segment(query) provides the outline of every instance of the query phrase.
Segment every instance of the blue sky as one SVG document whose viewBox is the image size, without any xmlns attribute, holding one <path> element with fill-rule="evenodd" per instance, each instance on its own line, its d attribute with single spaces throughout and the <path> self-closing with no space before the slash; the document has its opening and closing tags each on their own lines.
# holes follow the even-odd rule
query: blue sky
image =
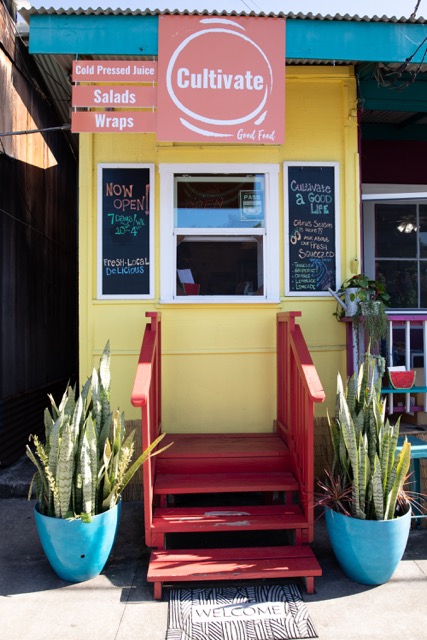
<svg viewBox="0 0 427 640">
<path fill-rule="evenodd" d="M 30 4 L 37 8 L 41 7 L 70 8 L 123 8 L 137 9 L 142 7 L 156 9 L 194 9 L 252 11 L 279 11 L 296 13 L 300 12 L 307 13 L 333 14 L 368 15 L 409 17 L 417 4 L 417 0 L 221 0 L 170 0 L 166 1 L 158 0 L 142 3 L 138 0 L 34 0 Z M 416 17 L 427 17 L 427 0 L 422 0 Z"/>
</svg>

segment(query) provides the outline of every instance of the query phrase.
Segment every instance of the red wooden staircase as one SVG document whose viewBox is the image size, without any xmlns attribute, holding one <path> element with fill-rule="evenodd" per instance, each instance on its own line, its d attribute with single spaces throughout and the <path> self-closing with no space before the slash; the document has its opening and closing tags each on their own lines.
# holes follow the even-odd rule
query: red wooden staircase
<svg viewBox="0 0 427 640">
<path fill-rule="evenodd" d="M 314 577 L 321 575 L 321 569 L 309 545 L 313 538 L 313 501 L 314 403 L 324 401 L 324 394 L 300 330 L 294 319 L 301 313 L 280 313 L 277 317 L 277 417 L 274 434 L 167 434 L 162 443 L 174 442 L 170 448 L 145 463 L 143 470 L 144 496 L 145 543 L 152 548 L 147 580 L 154 583 L 154 597 L 161 599 L 162 584 L 176 582 L 301 577 L 305 579 L 308 592 L 314 591 Z M 131 402 L 142 409 L 142 446 L 146 447 L 161 433 L 161 319 L 158 313 L 146 313 L 151 322 L 146 326 Z M 274 531 L 274 543 L 270 541 L 267 546 L 244 544 L 243 537 L 245 532 L 264 532 L 264 537 Z M 226 532 L 238 540 L 230 547 L 220 543 L 198 546 L 209 536 L 218 537 Z M 198 544 L 189 549 L 166 549 L 166 540 L 173 535 L 179 544 L 194 536 Z"/>
</svg>

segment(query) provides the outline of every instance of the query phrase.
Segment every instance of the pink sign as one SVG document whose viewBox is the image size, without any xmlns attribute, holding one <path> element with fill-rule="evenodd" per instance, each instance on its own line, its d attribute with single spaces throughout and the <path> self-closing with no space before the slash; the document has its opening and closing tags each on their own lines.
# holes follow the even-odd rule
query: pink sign
<svg viewBox="0 0 427 640">
<path fill-rule="evenodd" d="M 104 111 L 86 112 L 73 112 L 71 122 L 71 131 L 74 133 L 95 133 L 102 132 L 125 133 L 143 133 L 156 131 L 156 123 L 157 113 L 152 111 Z"/>
<path fill-rule="evenodd" d="M 117 107 L 133 108 L 157 106 L 157 87 L 141 85 L 140 86 L 128 85 L 107 85 L 103 84 L 102 86 L 96 85 L 83 85 L 73 86 L 72 91 L 72 105 L 76 107 Z"/>
<path fill-rule="evenodd" d="M 114 60 L 74 60 L 72 68 L 72 82 L 131 82 L 148 83 L 157 81 L 157 61 L 126 61 L 126 62 Z"/>
<path fill-rule="evenodd" d="M 256 144 L 280 144 L 284 143 L 285 102 L 285 20 L 276 18 L 203 16 L 183 16 L 165 15 L 159 17 L 159 54 L 158 121 L 157 138 L 161 141 L 245 143 Z"/>
</svg>

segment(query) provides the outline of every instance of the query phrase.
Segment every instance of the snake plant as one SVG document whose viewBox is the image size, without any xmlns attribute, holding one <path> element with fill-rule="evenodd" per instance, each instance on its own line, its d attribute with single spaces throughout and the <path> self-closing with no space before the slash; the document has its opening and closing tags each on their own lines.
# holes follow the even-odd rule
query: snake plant
<svg viewBox="0 0 427 640">
<path fill-rule="evenodd" d="M 37 436 L 30 436 L 34 445 L 34 451 L 28 444 L 25 451 L 37 469 L 30 487 L 29 497 L 35 482 L 38 509 L 42 514 L 58 518 L 80 518 L 89 522 L 94 515 L 115 507 L 124 489 L 141 465 L 152 455 L 156 455 L 166 448 L 153 452 L 165 434 L 160 435 L 132 464 L 134 448 L 134 431 L 126 435 L 124 414 L 110 409 L 110 349 L 108 341 L 100 360 L 99 369 L 95 369 L 83 387 L 80 396 L 76 399 L 75 388 L 68 386 L 58 407 L 53 397 L 49 394 L 50 406 L 44 412 L 45 440 L 43 444 Z"/>
<path fill-rule="evenodd" d="M 381 378 L 375 379 L 375 357 L 368 352 L 359 370 L 350 377 L 346 390 L 338 373 L 335 419 L 329 421 L 334 457 L 332 470 L 328 477 L 329 498 L 332 498 L 331 483 L 338 479 L 341 487 L 351 487 L 351 497 L 347 500 L 348 511 L 354 518 L 375 520 L 392 519 L 403 513 L 399 511 L 399 503 L 410 464 L 410 443 L 405 439 L 400 455 L 396 456 L 400 419 L 393 426 L 385 416 L 385 399 L 381 397 Z M 328 506 L 340 510 L 331 500 Z M 328 505 L 327 498 L 319 502 Z"/>
</svg>

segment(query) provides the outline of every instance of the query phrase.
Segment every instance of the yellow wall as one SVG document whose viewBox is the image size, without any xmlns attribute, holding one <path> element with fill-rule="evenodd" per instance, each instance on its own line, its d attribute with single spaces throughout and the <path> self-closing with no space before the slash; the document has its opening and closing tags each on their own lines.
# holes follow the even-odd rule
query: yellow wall
<svg viewBox="0 0 427 640">
<path fill-rule="evenodd" d="M 166 431 L 190 430 L 219 431 L 271 431 L 275 410 L 275 315 L 280 310 L 302 310 L 301 326 L 329 401 L 317 409 L 316 415 L 324 417 L 327 405 L 333 410 L 337 369 L 345 370 L 345 332 L 332 315 L 336 305 L 332 298 L 301 297 L 284 298 L 284 250 L 283 161 L 311 161 L 340 162 L 340 186 L 341 280 L 359 269 L 355 260 L 360 258 L 359 214 L 359 162 L 357 144 L 356 86 L 352 67 L 288 67 L 286 73 L 286 140 L 283 146 L 249 146 L 158 144 L 153 134 L 80 134 L 80 226 L 79 230 L 80 340 L 80 382 L 85 381 L 109 337 L 112 351 L 112 402 L 126 412 L 126 419 L 136 419 L 139 413 L 130 405 L 130 397 L 145 321 L 145 311 L 162 310 L 163 330 L 163 426 Z M 159 228 L 159 163 L 218 162 L 280 163 L 280 288 L 281 304 L 162 304 L 158 304 L 160 263 Z M 96 300 L 96 261 L 97 163 L 154 163 L 156 167 L 155 188 L 155 300 L 146 301 Z"/>
</svg>

